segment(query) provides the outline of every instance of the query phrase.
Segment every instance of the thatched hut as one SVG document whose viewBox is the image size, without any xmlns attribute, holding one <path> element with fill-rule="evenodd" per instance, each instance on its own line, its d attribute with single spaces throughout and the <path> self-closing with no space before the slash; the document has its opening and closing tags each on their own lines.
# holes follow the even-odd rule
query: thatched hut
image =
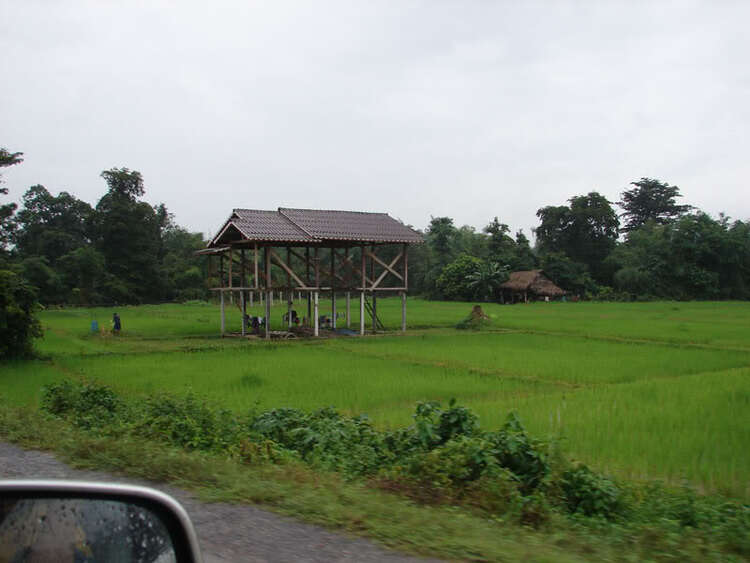
<svg viewBox="0 0 750 563">
<path fill-rule="evenodd" d="M 510 274 L 509 280 L 500 285 L 502 302 L 509 302 L 513 303 L 521 301 L 526 302 L 530 299 L 555 299 L 563 296 L 567 293 L 546 277 L 541 269 L 536 270 L 517 271 Z"/>
</svg>

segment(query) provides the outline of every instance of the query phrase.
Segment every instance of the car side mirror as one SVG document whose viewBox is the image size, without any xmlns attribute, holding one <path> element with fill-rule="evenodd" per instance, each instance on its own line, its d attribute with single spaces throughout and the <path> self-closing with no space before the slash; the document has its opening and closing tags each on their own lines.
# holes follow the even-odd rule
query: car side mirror
<svg viewBox="0 0 750 563">
<path fill-rule="evenodd" d="M 104 561 L 159 563 L 202 563 L 196 534 L 185 510 L 171 497 L 153 489 L 138 486 L 49 480 L 51 481 L 0 481 L 0 561 L 26 562 L 57 561 L 61 562 Z"/>
</svg>

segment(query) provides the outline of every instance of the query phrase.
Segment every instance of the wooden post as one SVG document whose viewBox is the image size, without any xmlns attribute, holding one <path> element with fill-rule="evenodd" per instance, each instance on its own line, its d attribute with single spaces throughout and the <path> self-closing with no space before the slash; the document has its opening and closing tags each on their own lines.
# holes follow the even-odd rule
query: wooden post
<svg viewBox="0 0 750 563">
<path fill-rule="evenodd" d="M 245 322 L 247 312 L 246 307 L 245 291 L 244 289 L 240 291 L 241 309 L 242 313 L 241 324 L 241 335 L 245 337 L 246 331 L 246 320 Z"/>
<path fill-rule="evenodd" d="M 360 295 L 360 335 L 364 337 L 365 331 L 365 299 L 366 277 L 366 263 L 365 248 L 363 245 L 361 248 L 361 285 L 362 289 Z"/>
<path fill-rule="evenodd" d="M 221 323 L 221 336 L 223 337 L 225 333 L 225 307 L 224 292 L 220 290 L 220 303 L 221 311 L 220 315 Z"/>
<path fill-rule="evenodd" d="M 319 336 L 319 294 L 318 290 L 313 292 L 314 314 L 314 319 L 313 323 L 314 329 L 314 336 L 317 337 Z"/>
<path fill-rule="evenodd" d="M 351 296 L 351 292 L 347 290 L 346 295 L 346 328 L 349 329 L 351 328 L 351 313 L 350 306 Z"/>
<path fill-rule="evenodd" d="M 370 276 L 373 281 L 372 302 L 371 306 L 372 314 L 372 331 L 374 335 L 377 331 L 377 314 L 376 310 L 377 300 L 375 288 L 375 262 L 374 257 L 375 251 L 375 247 L 374 245 L 370 247 L 371 258 L 370 263 Z"/>
<path fill-rule="evenodd" d="M 250 303 L 250 304 L 251 309 L 254 305 L 254 291 L 249 291 Z"/>
<path fill-rule="evenodd" d="M 228 277 L 229 277 L 228 282 L 228 287 L 231 288 L 233 287 L 233 251 L 230 246 L 229 252 L 229 256 Z M 233 291 L 230 291 L 230 303 L 232 304 L 234 303 L 233 296 Z"/>
<path fill-rule="evenodd" d="M 365 335 L 365 292 L 361 290 L 360 295 L 360 335 L 363 336 Z"/>
<path fill-rule="evenodd" d="M 406 332 L 406 292 L 401 292 L 402 317 L 401 324 L 401 328 L 402 332 Z"/>
<path fill-rule="evenodd" d="M 306 281 L 307 286 L 311 286 L 310 259 L 310 248 L 306 246 L 305 251 L 306 273 L 305 283 Z M 312 327 L 312 299 L 311 292 L 307 291 L 306 297 L 307 305 L 307 313 L 308 327 Z"/>
<path fill-rule="evenodd" d="M 330 248 L 330 255 L 331 260 L 330 271 L 331 294 L 332 314 L 332 328 L 335 332 L 337 326 L 336 317 L 336 293 L 334 283 L 335 278 L 334 274 L 335 270 L 335 257 L 334 248 Z"/>
<path fill-rule="evenodd" d="M 254 245 L 254 286 L 257 290 L 259 287 L 259 283 L 258 274 L 259 276 L 258 267 L 258 246 L 256 242 Z"/>
<path fill-rule="evenodd" d="M 270 253 L 268 247 L 264 247 L 264 263 L 266 279 L 266 292 L 265 315 L 265 337 L 270 340 L 271 324 L 271 303 L 272 299 L 271 292 L 271 272 Z"/>
<path fill-rule="evenodd" d="M 404 288 L 408 291 L 408 244 L 403 244 L 403 284 Z"/>
</svg>

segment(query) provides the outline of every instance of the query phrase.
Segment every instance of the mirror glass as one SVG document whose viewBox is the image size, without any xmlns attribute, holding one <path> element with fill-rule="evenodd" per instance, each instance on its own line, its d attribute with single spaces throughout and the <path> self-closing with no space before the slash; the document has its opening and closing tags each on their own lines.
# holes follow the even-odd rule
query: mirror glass
<svg viewBox="0 0 750 563">
<path fill-rule="evenodd" d="M 150 510 L 134 503 L 93 498 L 1 498 L 0 503 L 0 562 L 39 562 L 43 561 L 76 562 L 91 562 L 95 561 L 167 563 L 177 561 L 169 532 L 159 516 Z"/>
</svg>

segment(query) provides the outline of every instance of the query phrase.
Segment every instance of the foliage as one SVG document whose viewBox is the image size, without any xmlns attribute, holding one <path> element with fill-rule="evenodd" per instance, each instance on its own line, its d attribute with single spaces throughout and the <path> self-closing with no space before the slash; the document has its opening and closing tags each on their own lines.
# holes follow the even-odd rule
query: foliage
<svg viewBox="0 0 750 563">
<path fill-rule="evenodd" d="M 565 471 L 560 483 L 568 510 L 572 513 L 581 513 L 587 516 L 602 516 L 608 518 L 612 518 L 618 514 L 623 503 L 621 490 L 613 481 L 592 471 L 584 465 Z"/>
<path fill-rule="evenodd" d="M 558 286 L 574 294 L 581 296 L 585 296 L 597 292 L 598 286 L 590 276 L 587 265 L 572 260 L 564 254 L 552 252 L 546 254 L 542 260 L 542 267 L 546 275 Z"/>
<path fill-rule="evenodd" d="M 684 216 L 670 223 L 662 224 L 651 222 L 629 233 L 628 240 L 616 250 L 608 260 L 615 270 L 614 283 L 617 288 L 633 295 L 648 295 L 678 299 L 707 299 L 724 298 L 747 299 L 750 295 L 750 225 L 740 221 L 730 223 L 727 217 L 717 221 L 704 213 Z"/>
<path fill-rule="evenodd" d="M 195 256 L 194 251 L 204 246 L 202 234 L 188 232 L 173 223 L 171 216 L 163 204 L 152 206 L 138 199 L 144 194 L 143 178 L 139 172 L 123 168 L 114 168 L 101 173 L 109 189 L 94 208 L 65 191 L 54 196 L 42 185 L 31 186 L 23 196 L 23 205 L 5 232 L 15 245 L 14 254 L 18 269 L 30 283 L 37 288 L 40 301 L 44 304 L 66 303 L 80 305 L 111 303 L 135 303 L 168 299 L 180 300 L 205 298 L 205 261 Z"/>
<path fill-rule="evenodd" d="M 0 253 L 5 253 L 8 244 L 11 240 L 16 227 L 14 216 L 17 205 L 11 201 L 11 203 L 0 205 Z M 13 153 L 4 148 L 0 148 L 0 169 L 17 164 L 23 161 L 22 154 L 24 153 L 18 152 Z M 9 190 L 0 186 L 0 195 L 7 195 Z M 2 177 L 0 174 L 0 183 L 2 183 Z"/>
<path fill-rule="evenodd" d="M 574 196 L 569 201 L 571 206 L 547 206 L 536 211 L 541 223 L 535 231 L 539 248 L 543 253 L 557 252 L 562 253 L 572 260 L 586 265 L 595 280 L 604 283 L 608 281 L 609 273 L 603 266 L 603 261 L 615 247 L 618 235 L 619 221 L 615 212 L 606 198 L 597 192 L 591 192 L 586 195 Z"/>
<path fill-rule="evenodd" d="M 443 268 L 440 275 L 435 282 L 436 290 L 443 299 L 467 301 L 474 297 L 475 290 L 472 286 L 472 277 L 478 271 L 482 264 L 481 260 L 463 253 L 455 260 Z"/>
<path fill-rule="evenodd" d="M 374 486 L 402 493 L 421 502 L 461 504 L 493 517 L 507 518 L 537 529 L 567 515 L 571 524 L 598 533 L 617 533 L 622 526 L 632 541 L 647 542 L 650 529 L 686 538 L 697 532 L 707 534 L 727 552 L 749 555 L 750 509 L 735 502 L 699 496 L 689 489 L 677 491 L 655 485 L 621 484 L 579 464 L 559 473 L 550 473 L 546 444 L 529 437 L 515 414 L 496 432 L 481 432 L 474 414 L 452 401 L 444 411 L 438 403 L 418 403 L 412 427 L 388 434 L 374 430 L 364 417 L 344 417 L 330 407 L 307 413 L 291 409 L 277 409 L 240 418 L 230 412 L 212 407 L 190 395 L 182 399 L 168 396 L 153 397 L 144 405 L 122 400 L 106 387 L 92 383 L 65 381 L 46 387 L 42 405 L 46 412 L 69 421 L 74 427 L 128 442 L 138 438 L 140 444 L 158 442 L 171 446 L 228 456 L 244 463 L 267 465 L 302 459 L 313 469 L 340 472 L 350 478 L 367 477 Z"/>
<path fill-rule="evenodd" d="M 484 262 L 479 264 L 475 270 L 468 275 L 468 287 L 480 301 L 492 301 L 497 299 L 501 290 L 501 285 L 509 279 L 509 266 L 491 262 Z"/>
<path fill-rule="evenodd" d="M 649 222 L 664 224 L 671 222 L 693 209 L 688 205 L 678 205 L 675 201 L 677 197 L 682 197 L 677 186 L 671 186 L 667 183 L 654 179 L 643 177 L 639 181 L 630 183 L 634 188 L 625 191 L 621 194 L 622 200 L 617 203 L 623 210 L 622 216 L 626 221 L 621 231 L 628 233 L 640 228 Z"/>
<path fill-rule="evenodd" d="M 20 254 L 28 257 L 37 256 L 46 258 L 49 264 L 54 266 L 59 258 L 87 244 L 90 238 L 89 226 L 93 213 L 91 206 L 66 192 L 61 192 L 54 197 L 42 184 L 30 187 L 23 196 L 23 207 L 17 214 L 18 229 L 14 238 L 17 249 Z"/>
<path fill-rule="evenodd" d="M 124 402 L 108 387 L 89 382 L 76 383 L 66 379 L 60 382 L 48 385 L 43 388 L 41 405 L 44 410 L 51 414 L 68 420 L 75 426 L 82 429 L 103 431 L 112 426 L 118 426 L 129 418 Z"/>
<path fill-rule="evenodd" d="M 0 270 L 0 360 L 31 356 L 33 339 L 42 336 L 41 326 L 35 314 L 37 305 L 36 292 L 28 283 L 12 271 L 6 270 Z"/>
</svg>

